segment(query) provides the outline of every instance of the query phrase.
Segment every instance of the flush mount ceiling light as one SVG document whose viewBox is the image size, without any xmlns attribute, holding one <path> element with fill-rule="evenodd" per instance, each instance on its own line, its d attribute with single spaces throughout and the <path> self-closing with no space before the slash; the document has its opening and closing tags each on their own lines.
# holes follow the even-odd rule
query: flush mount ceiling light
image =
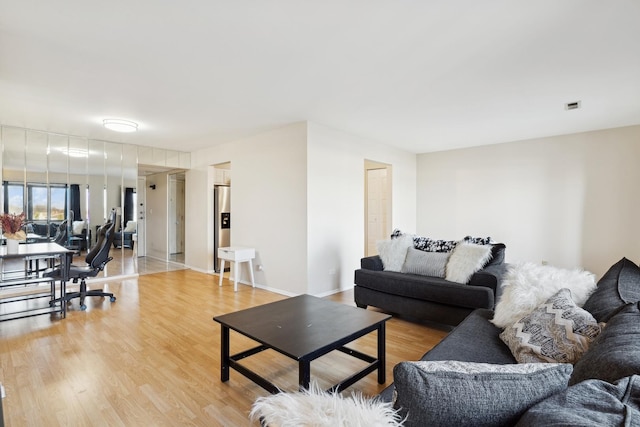
<svg viewBox="0 0 640 427">
<path fill-rule="evenodd" d="M 86 149 L 78 148 L 66 147 L 65 147 L 58 148 L 58 152 L 59 151 L 66 155 L 70 157 L 79 158 L 87 158 L 88 156 L 88 152 Z"/>
<path fill-rule="evenodd" d="M 104 127 L 111 130 L 119 132 L 135 132 L 138 128 L 138 124 L 134 122 L 128 120 L 118 119 L 104 119 L 103 122 Z"/>
</svg>

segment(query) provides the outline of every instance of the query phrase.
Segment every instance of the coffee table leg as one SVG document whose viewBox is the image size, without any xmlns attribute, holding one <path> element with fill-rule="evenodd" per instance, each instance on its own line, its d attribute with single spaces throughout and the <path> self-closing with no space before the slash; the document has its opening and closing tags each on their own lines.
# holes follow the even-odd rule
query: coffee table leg
<svg viewBox="0 0 640 427">
<path fill-rule="evenodd" d="M 304 389 L 307 390 L 309 389 L 310 381 L 310 361 L 301 360 L 299 363 L 299 386 L 300 390 Z"/>
<path fill-rule="evenodd" d="M 384 384 L 386 380 L 386 359 L 385 344 L 386 340 L 385 327 L 385 322 L 381 322 L 378 328 L 378 384 Z"/>
<path fill-rule="evenodd" d="M 223 325 L 221 328 L 221 381 L 225 382 L 229 380 L 229 358 L 230 354 L 229 337 L 229 328 Z"/>
</svg>

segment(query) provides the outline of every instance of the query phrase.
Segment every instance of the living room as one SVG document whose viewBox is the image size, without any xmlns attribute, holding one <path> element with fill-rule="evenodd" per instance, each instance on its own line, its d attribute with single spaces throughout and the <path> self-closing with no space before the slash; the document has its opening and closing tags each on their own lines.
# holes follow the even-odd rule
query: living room
<svg viewBox="0 0 640 427">
<path fill-rule="evenodd" d="M 277 7 L 197 3 L 191 11 L 143 2 L 134 6 L 118 1 L 107 11 L 70 3 L 60 6 L 15 3 L 3 15 L 1 45 L 9 59 L 0 76 L 0 123 L 4 125 L 129 144 L 191 152 L 191 166 L 186 172 L 185 265 L 203 276 L 184 276 L 206 286 L 217 286 L 213 280 L 212 165 L 230 162 L 233 176 L 233 245 L 256 247 L 255 279 L 260 296 L 246 296 L 247 285 L 236 295 L 224 291 L 213 298 L 237 299 L 242 306 L 305 293 L 330 298 L 351 290 L 365 242 L 364 167 L 366 160 L 392 165 L 392 228 L 444 239 L 487 235 L 507 245 L 507 262 L 528 261 L 568 268 L 581 267 L 601 276 L 620 257 L 640 260 L 635 223 L 640 213 L 640 203 L 634 195 L 640 172 L 636 166 L 640 153 L 640 66 L 636 52 L 638 6 L 630 2 L 541 4 L 494 2 L 481 6 L 469 1 L 448 5 L 443 2 L 398 5 L 384 2 L 323 6 L 280 2 Z M 141 123 L 136 134 L 112 134 L 100 129 L 103 117 L 122 116 Z M 96 302 L 86 314 L 108 324 L 109 305 Z M 125 282 L 112 285 L 120 292 L 118 305 L 138 286 Z M 214 332 L 211 317 L 220 313 L 206 312 L 197 320 Z M 423 334 L 443 335 L 408 324 Z M 406 355 L 399 352 L 387 359 L 391 362 Z M 218 382 L 213 368 L 205 375 Z M 565 105 L 580 101 L 575 111 Z M 11 360 L 22 355 L 4 353 Z"/>
</svg>

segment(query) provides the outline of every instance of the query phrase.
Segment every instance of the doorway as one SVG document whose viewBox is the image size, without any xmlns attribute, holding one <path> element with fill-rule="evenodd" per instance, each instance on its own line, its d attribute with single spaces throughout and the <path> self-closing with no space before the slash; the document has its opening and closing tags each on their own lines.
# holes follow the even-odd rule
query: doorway
<svg viewBox="0 0 640 427">
<path fill-rule="evenodd" d="M 391 232 L 392 214 L 391 174 L 392 170 L 391 165 L 373 161 L 365 160 L 365 210 L 364 214 L 365 232 L 365 256 L 372 256 L 378 254 L 376 244 L 378 241 L 388 239 Z"/>
</svg>

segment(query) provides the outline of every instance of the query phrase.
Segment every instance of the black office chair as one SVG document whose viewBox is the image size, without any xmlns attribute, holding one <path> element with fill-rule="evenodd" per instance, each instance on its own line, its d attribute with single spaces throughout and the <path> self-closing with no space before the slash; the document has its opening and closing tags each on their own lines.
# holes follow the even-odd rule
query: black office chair
<svg viewBox="0 0 640 427">
<path fill-rule="evenodd" d="M 87 255 L 85 259 L 86 265 L 81 266 L 73 265 L 69 265 L 69 278 L 75 283 L 80 282 L 80 288 L 78 292 L 67 292 L 62 299 L 67 302 L 75 298 L 80 298 L 81 310 L 85 310 L 87 308 L 84 302 L 85 297 L 90 296 L 109 296 L 111 302 L 116 301 L 116 297 L 111 293 L 102 291 L 104 289 L 87 290 L 86 278 L 91 277 L 96 277 L 100 271 L 103 271 L 107 263 L 113 259 L 109 255 L 109 251 L 113 242 L 114 236 L 114 223 L 109 222 L 98 229 L 97 242 Z M 59 277 L 61 273 L 58 267 L 46 275 L 49 277 Z M 51 306 L 61 300 L 57 299 L 50 302 Z"/>
<path fill-rule="evenodd" d="M 62 246 L 66 247 L 68 243 L 68 222 L 69 221 L 65 220 L 60 223 L 60 224 L 52 241 L 54 243 L 56 243 Z"/>
</svg>

